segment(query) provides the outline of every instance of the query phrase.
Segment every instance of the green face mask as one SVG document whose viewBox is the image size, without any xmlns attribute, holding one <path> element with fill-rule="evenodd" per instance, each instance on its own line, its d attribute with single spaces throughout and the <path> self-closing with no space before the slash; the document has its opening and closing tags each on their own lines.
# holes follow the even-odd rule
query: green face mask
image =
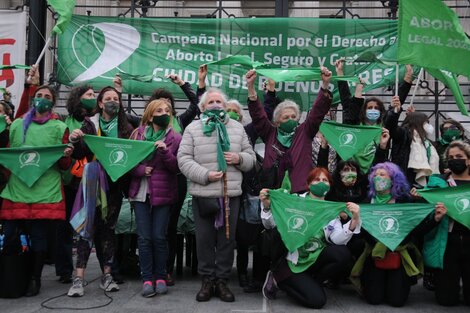
<svg viewBox="0 0 470 313">
<path fill-rule="evenodd" d="M 45 98 L 33 98 L 32 101 L 33 105 L 35 108 L 37 112 L 41 114 L 51 110 L 53 106 L 53 103 L 49 100 Z"/>
<path fill-rule="evenodd" d="M 97 102 L 96 98 L 88 99 L 83 98 L 79 100 L 82 108 L 86 109 L 87 111 L 91 111 L 96 108 Z"/>
<path fill-rule="evenodd" d="M 228 114 L 231 119 L 238 121 L 240 120 L 240 115 L 237 113 L 233 111 L 229 111 Z"/>
<path fill-rule="evenodd" d="M 379 176 L 375 176 L 373 182 L 374 180 L 374 186 L 376 191 L 380 193 L 391 188 L 392 184 L 391 180 L 390 178 L 386 178 Z"/>
<path fill-rule="evenodd" d="M 280 124 L 279 127 L 283 132 L 288 133 L 292 133 L 298 125 L 298 122 L 294 120 L 290 119 L 289 120 Z"/>
<path fill-rule="evenodd" d="M 442 135 L 442 139 L 443 139 L 447 142 L 451 142 L 460 138 L 461 136 L 461 132 L 457 129 L 447 129 Z"/>
<path fill-rule="evenodd" d="M 345 172 L 342 172 L 340 173 L 341 181 L 346 184 L 350 184 L 356 181 L 357 177 L 357 172 L 349 171 Z"/>
<path fill-rule="evenodd" d="M 309 187 L 310 192 L 314 195 L 318 197 L 324 197 L 328 192 L 330 190 L 330 186 L 323 182 L 320 182 L 316 184 L 311 184 Z"/>
</svg>

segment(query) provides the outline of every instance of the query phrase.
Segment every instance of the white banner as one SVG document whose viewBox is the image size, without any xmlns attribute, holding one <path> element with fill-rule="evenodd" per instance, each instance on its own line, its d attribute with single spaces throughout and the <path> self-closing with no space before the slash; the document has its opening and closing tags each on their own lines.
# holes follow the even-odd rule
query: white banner
<svg viewBox="0 0 470 313">
<path fill-rule="evenodd" d="M 26 22 L 27 16 L 26 12 L 20 12 L 9 10 L 0 10 L 0 64 L 5 65 L 25 64 L 26 38 Z M 11 92 L 13 104 L 17 107 L 21 98 L 21 94 L 24 88 L 25 72 L 24 70 L 17 69 L 11 70 L 0 70 L 0 87 L 5 88 Z M 3 94 L 0 93 L 0 98 L 3 98 Z"/>
</svg>

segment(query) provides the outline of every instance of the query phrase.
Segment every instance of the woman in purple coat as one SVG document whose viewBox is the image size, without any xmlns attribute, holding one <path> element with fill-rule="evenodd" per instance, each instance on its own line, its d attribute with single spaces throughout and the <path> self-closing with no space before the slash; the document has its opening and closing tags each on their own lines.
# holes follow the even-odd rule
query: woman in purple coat
<svg viewBox="0 0 470 313">
<path fill-rule="evenodd" d="M 166 233 L 169 220 L 171 205 L 175 203 L 177 198 L 177 178 L 178 168 L 176 156 L 182 137 L 171 128 L 173 118 L 171 103 L 160 98 L 149 103 L 143 115 L 142 125 L 133 132 L 130 139 L 151 141 L 155 143 L 155 152 L 131 171 L 132 179 L 129 190 L 129 196 L 135 209 L 140 264 L 143 283 L 142 296 L 147 297 L 167 293 L 166 278 L 166 264 L 168 256 L 168 243 L 166 237 Z"/>
</svg>

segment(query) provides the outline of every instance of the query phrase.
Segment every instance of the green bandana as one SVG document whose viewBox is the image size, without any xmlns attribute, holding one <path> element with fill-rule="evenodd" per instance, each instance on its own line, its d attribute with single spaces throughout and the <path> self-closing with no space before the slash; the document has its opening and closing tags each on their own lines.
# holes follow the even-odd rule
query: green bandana
<svg viewBox="0 0 470 313">
<path fill-rule="evenodd" d="M 4 131 L 5 130 L 7 126 L 5 118 L 5 115 L 0 115 L 0 133 Z"/>
<path fill-rule="evenodd" d="M 327 140 L 330 145 L 335 149 L 343 160 L 347 160 L 351 158 L 360 164 L 361 173 L 367 173 L 374 159 L 377 145 L 379 142 L 382 130 L 380 126 L 351 125 L 347 125 L 329 121 L 321 122 L 320 130 Z"/>
<path fill-rule="evenodd" d="M 156 133 L 152 126 L 147 126 L 146 129 L 145 136 L 145 140 L 148 141 L 155 142 L 164 138 L 166 133 L 166 129 L 159 129 Z"/>
<path fill-rule="evenodd" d="M 172 119 L 172 126 L 171 126 L 173 130 L 177 133 L 182 134 L 182 129 L 179 123 L 177 118 L 174 116 Z"/>
<path fill-rule="evenodd" d="M 113 182 L 117 181 L 120 177 L 132 169 L 155 150 L 154 144 L 147 141 L 123 139 L 98 136 L 85 135 L 84 140 L 86 144 L 95 155 L 100 164 L 101 164 L 111 178 Z"/>
<path fill-rule="evenodd" d="M 107 121 L 105 121 L 100 115 L 99 122 L 101 131 L 103 136 L 108 137 L 117 138 L 118 136 L 118 127 L 117 123 L 118 121 L 117 116 L 112 119 L 113 120 Z"/>
<path fill-rule="evenodd" d="M 286 148 L 290 148 L 297 125 L 298 127 L 298 122 L 294 120 L 290 119 L 288 121 L 281 123 L 277 129 L 277 138 L 280 143 Z"/>
<path fill-rule="evenodd" d="M 374 203 L 381 204 L 387 204 L 392 198 L 391 194 L 390 193 L 386 194 L 379 194 L 377 193 L 374 198 Z"/>
<path fill-rule="evenodd" d="M 82 126 L 82 122 L 81 122 L 77 120 L 71 116 L 68 116 L 64 121 L 68 128 L 70 133 L 74 130 L 76 129 L 80 129 Z"/>
<path fill-rule="evenodd" d="M 66 145 L 53 145 L 55 146 L 31 147 L 7 148 L 0 149 L 0 164 L 4 165 L 7 168 L 16 176 L 29 187 L 32 187 L 40 177 L 60 159 L 63 155 Z"/>
<path fill-rule="evenodd" d="M 470 184 L 465 184 L 457 187 L 438 188 L 423 190 L 418 191 L 423 198 L 430 203 L 434 204 L 438 202 L 442 202 L 446 207 L 448 211 L 447 213 L 451 218 L 470 229 Z"/>
<path fill-rule="evenodd" d="M 223 110 L 207 110 L 201 113 L 201 119 L 204 136 L 205 135 L 209 137 L 216 129 L 217 139 L 217 158 L 219 167 L 219 171 L 226 172 L 227 166 L 223 152 L 226 152 L 230 150 L 230 143 L 224 122 L 226 118 L 226 112 Z"/>
<path fill-rule="evenodd" d="M 33 105 L 35 108 L 37 112 L 41 114 L 52 110 L 53 105 L 52 101 L 49 100 L 45 98 L 33 98 L 32 101 Z"/>
</svg>

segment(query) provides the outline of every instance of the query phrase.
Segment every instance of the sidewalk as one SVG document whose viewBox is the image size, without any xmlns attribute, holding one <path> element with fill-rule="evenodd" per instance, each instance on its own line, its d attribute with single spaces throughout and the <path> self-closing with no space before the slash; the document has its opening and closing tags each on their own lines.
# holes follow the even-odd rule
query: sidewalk
<svg viewBox="0 0 470 313">
<path fill-rule="evenodd" d="M 92 253 L 86 278 L 91 282 L 85 289 L 85 295 L 81 298 L 69 298 L 65 294 L 70 286 L 59 283 L 54 273 L 54 267 L 45 265 L 41 291 L 38 296 L 30 298 L 8 299 L 0 299 L 0 313 L 58 312 L 72 312 L 72 308 L 76 310 L 82 308 L 104 305 L 110 301 L 109 305 L 99 308 L 80 311 L 85 312 L 138 312 L 211 313 L 231 312 L 235 313 L 266 312 L 313 312 L 294 303 L 282 292 L 278 293 L 278 299 L 271 301 L 264 300 L 261 294 L 245 294 L 238 285 L 235 267 L 230 286 L 237 300 L 233 303 L 225 303 L 216 298 L 204 303 L 198 303 L 194 298 L 200 286 L 200 278 L 191 276 L 189 269 L 182 277 L 176 277 L 176 285 L 169 288 L 169 294 L 150 298 L 144 298 L 140 296 L 141 282 L 138 278 L 126 279 L 125 283 L 120 285 L 121 291 L 113 293 L 108 293 L 109 299 L 99 287 L 99 279 L 100 275 L 95 255 Z M 435 304 L 433 293 L 426 290 L 420 284 L 413 287 L 407 305 L 402 308 L 393 308 L 385 305 L 375 306 L 369 305 L 359 298 L 351 286 L 343 286 L 338 290 L 327 290 L 328 302 L 321 312 L 359 312 L 364 313 L 381 312 L 385 313 L 390 312 L 427 312 L 468 313 L 470 308 L 462 305 L 454 308 L 441 307 Z M 54 309 L 48 309 L 40 306 L 42 302 L 53 297 L 58 297 L 44 304 Z"/>
</svg>

